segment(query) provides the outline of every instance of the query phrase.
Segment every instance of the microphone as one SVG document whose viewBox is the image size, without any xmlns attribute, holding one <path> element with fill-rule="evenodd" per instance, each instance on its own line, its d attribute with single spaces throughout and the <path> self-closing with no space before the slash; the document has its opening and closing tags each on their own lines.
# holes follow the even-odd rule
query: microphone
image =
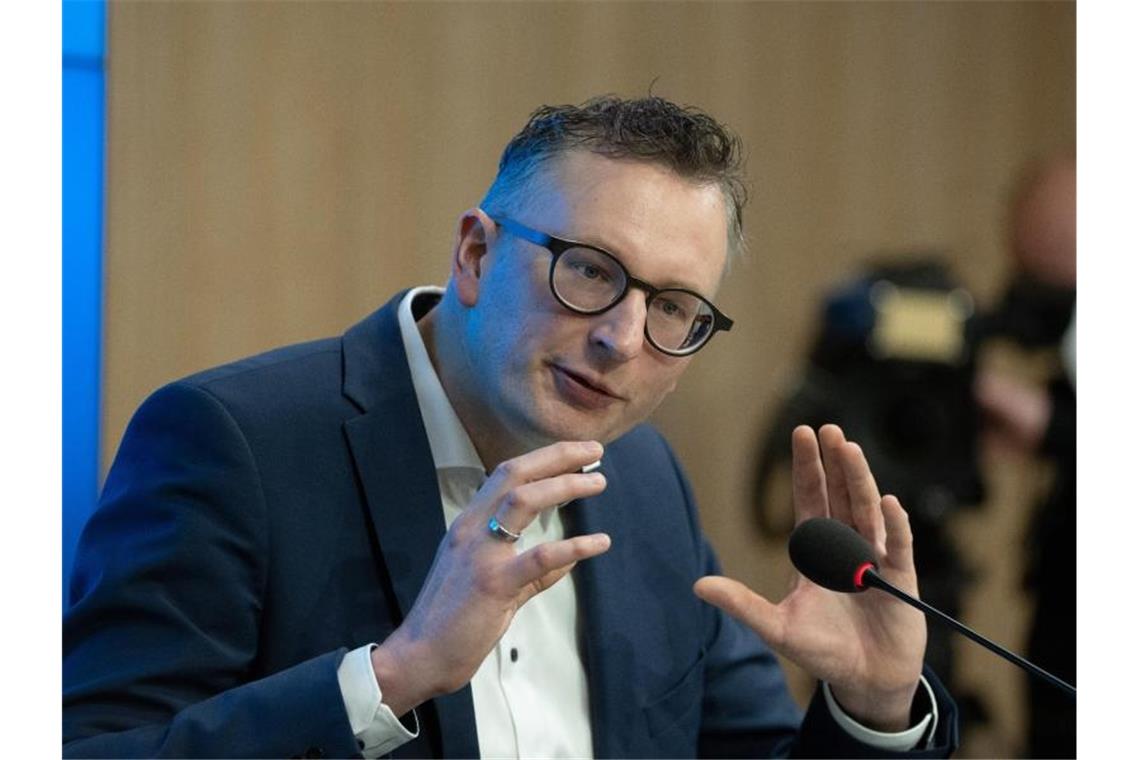
<svg viewBox="0 0 1140 760">
<path fill-rule="evenodd" d="M 846 593 L 859 593 L 871 588 L 880 589 L 942 622 L 1033 675 L 1059 689 L 1075 700 L 1076 688 L 1039 667 L 993 642 L 951 617 L 902 591 L 885 580 L 878 574 L 873 551 L 869 543 L 851 527 L 837 520 L 817 517 L 808 519 L 795 528 L 789 540 L 789 554 L 796 569 L 810 580 L 830 590 Z"/>
</svg>

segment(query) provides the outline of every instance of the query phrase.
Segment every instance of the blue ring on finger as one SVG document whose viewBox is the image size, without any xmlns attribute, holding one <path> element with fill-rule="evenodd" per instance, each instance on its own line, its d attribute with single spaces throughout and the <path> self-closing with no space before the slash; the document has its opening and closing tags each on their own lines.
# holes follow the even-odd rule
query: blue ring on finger
<svg viewBox="0 0 1140 760">
<path fill-rule="evenodd" d="M 497 538 L 506 542 L 511 543 L 518 541 L 521 537 L 521 533 L 515 533 L 504 526 L 499 522 L 495 516 L 492 516 L 488 523 L 488 528 L 490 533 Z"/>
</svg>

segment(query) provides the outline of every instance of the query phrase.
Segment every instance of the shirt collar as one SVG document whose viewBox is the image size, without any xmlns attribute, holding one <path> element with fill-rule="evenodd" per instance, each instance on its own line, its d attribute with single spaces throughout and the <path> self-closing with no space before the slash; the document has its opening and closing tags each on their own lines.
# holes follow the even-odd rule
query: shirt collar
<svg viewBox="0 0 1140 760">
<path fill-rule="evenodd" d="M 481 474 L 485 472 L 483 465 L 471 440 L 448 399 L 431 362 L 413 313 L 413 302 L 421 298 L 433 307 L 443 294 L 442 287 L 424 286 L 411 289 L 401 301 L 398 311 L 398 320 L 402 339 L 420 412 L 425 426 L 436 471 L 448 468 L 477 469 Z"/>
</svg>

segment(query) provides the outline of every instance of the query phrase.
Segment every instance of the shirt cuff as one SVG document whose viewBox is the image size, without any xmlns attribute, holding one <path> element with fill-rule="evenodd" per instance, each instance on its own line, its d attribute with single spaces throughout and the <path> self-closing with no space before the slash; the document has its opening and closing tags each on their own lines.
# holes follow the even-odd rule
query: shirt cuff
<svg viewBox="0 0 1140 760">
<path fill-rule="evenodd" d="M 409 731 L 382 700 L 381 691 L 372 666 L 371 653 L 377 644 L 370 644 L 348 652 L 337 669 L 337 677 L 351 728 L 357 741 L 358 747 L 365 758 L 376 758 L 388 753 L 419 735 L 418 717 L 412 712 L 414 731 Z"/>
<path fill-rule="evenodd" d="M 825 700 L 832 717 L 849 735 L 863 743 L 885 751 L 905 752 L 917 748 L 924 736 L 933 738 L 938 722 L 937 704 L 931 687 L 924 676 L 920 676 L 920 683 L 926 694 L 930 709 L 920 721 L 913 727 L 898 733 L 881 732 L 865 727 L 846 714 L 832 695 L 829 685 L 824 681 L 822 688 Z"/>
</svg>

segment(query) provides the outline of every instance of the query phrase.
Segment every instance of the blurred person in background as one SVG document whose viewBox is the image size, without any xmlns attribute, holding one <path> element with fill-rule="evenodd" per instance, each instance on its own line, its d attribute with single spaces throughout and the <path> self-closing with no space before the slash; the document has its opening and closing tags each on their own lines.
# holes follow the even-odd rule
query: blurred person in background
<svg viewBox="0 0 1140 760">
<path fill-rule="evenodd" d="M 1032 517 L 1027 543 L 1026 587 L 1034 597 L 1026 657 L 1031 661 L 1075 686 L 1076 680 L 1076 359 L 1075 328 L 1076 278 L 1076 161 L 1070 154 L 1039 160 L 1026 168 L 1015 187 L 1010 208 L 1010 247 L 1013 273 L 1005 299 L 997 313 L 997 329 L 1030 349 L 1058 349 L 1061 367 L 1045 385 L 1035 385 L 992 371 L 979 374 L 975 395 L 984 415 L 987 434 L 993 445 L 1048 459 L 1054 466 L 1054 482 Z M 1029 708 L 1028 755 L 1032 757 L 1074 757 L 1076 753 L 1076 703 L 1048 685 L 1030 677 L 1027 682 Z"/>
</svg>

